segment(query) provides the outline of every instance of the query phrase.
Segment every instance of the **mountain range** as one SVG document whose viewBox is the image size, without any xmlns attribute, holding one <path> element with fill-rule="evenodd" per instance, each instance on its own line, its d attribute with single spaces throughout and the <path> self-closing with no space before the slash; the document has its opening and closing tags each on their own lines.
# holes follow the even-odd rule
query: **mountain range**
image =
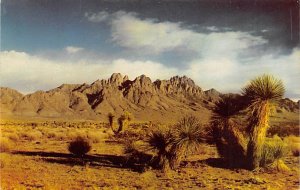
<svg viewBox="0 0 300 190">
<path fill-rule="evenodd" d="M 205 122 L 209 119 L 213 107 L 216 102 L 222 98 L 223 94 L 214 89 L 204 91 L 191 79 L 185 76 L 176 76 L 172 77 L 168 80 L 157 80 L 152 82 L 150 78 L 144 75 L 139 76 L 133 80 L 129 80 L 128 76 L 123 76 L 119 73 L 113 73 L 109 79 L 98 80 L 90 84 L 64 84 L 56 88 L 46 91 L 37 91 L 30 94 L 24 95 L 13 89 L 5 87 L 0 87 L 0 112 L 1 116 L 6 117 L 12 116 L 17 117 L 65 118 L 68 119 L 88 119 L 106 121 L 108 112 L 111 112 L 120 115 L 126 110 L 132 113 L 135 119 L 139 121 L 172 122 L 187 114 L 195 115 Z M 288 112 L 294 114 L 299 114 L 299 101 L 297 103 L 285 98 L 279 104 L 278 112 Z"/>
</svg>

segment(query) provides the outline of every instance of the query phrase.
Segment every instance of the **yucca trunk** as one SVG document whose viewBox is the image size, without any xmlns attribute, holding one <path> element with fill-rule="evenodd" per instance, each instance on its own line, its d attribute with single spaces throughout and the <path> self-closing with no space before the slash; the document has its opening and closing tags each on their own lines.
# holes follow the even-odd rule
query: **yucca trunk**
<svg viewBox="0 0 300 190">
<path fill-rule="evenodd" d="M 265 141 L 266 135 L 267 130 L 269 126 L 270 107 L 270 103 L 268 101 L 264 101 L 257 107 L 259 108 L 255 108 L 252 121 L 250 123 L 250 137 L 247 151 L 247 155 L 249 167 L 252 170 L 258 168 L 261 159 L 262 151 L 263 146 Z"/>
<path fill-rule="evenodd" d="M 170 166 L 172 170 L 177 169 L 180 165 L 181 161 L 183 160 L 185 156 L 184 154 L 185 150 L 184 149 L 186 148 L 182 147 L 180 148 L 176 147 L 172 147 L 171 149 L 171 153 L 172 153 L 170 156 Z"/>
<path fill-rule="evenodd" d="M 231 167 L 236 166 L 244 166 L 245 162 L 247 146 L 246 140 L 243 135 L 238 129 L 235 125 L 234 120 L 233 122 L 231 118 L 227 119 L 226 119 L 224 123 L 225 125 L 223 129 L 222 135 L 224 139 L 226 142 L 226 144 L 222 143 L 221 138 L 219 144 L 219 149 L 226 149 L 224 150 L 220 150 L 224 153 L 223 154 L 228 160 Z M 218 142 L 217 145 L 218 147 Z"/>
</svg>

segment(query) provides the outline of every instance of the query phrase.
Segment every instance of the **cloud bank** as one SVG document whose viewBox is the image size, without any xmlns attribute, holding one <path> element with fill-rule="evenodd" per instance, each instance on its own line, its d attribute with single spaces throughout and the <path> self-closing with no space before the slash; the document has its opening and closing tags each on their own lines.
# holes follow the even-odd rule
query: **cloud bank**
<svg viewBox="0 0 300 190">
<path fill-rule="evenodd" d="M 248 32 L 236 31 L 221 31 L 215 25 L 207 29 L 211 32 L 202 33 L 182 23 L 162 21 L 148 18 L 142 19 L 135 13 L 118 12 L 110 14 L 104 11 L 97 13 L 85 13 L 85 18 L 92 24 L 106 23 L 110 29 L 110 43 L 131 55 L 145 55 L 142 57 L 130 58 L 115 51 L 118 56 L 92 59 L 84 53 L 90 50 L 79 47 L 69 46 L 64 49 L 66 56 L 60 60 L 55 60 L 45 56 L 31 55 L 25 52 L 9 51 L 0 52 L 0 85 L 14 88 L 23 92 L 31 92 L 41 89 L 45 90 L 56 87 L 63 83 L 90 83 L 98 79 L 107 78 L 114 72 L 118 72 L 129 75 L 131 79 L 140 75 L 145 74 L 153 79 L 166 79 L 175 75 L 186 75 L 192 78 L 203 89 L 215 88 L 223 92 L 238 92 L 250 79 L 264 73 L 272 74 L 282 79 L 287 89 L 287 97 L 294 99 L 300 99 L 300 88 L 297 86 L 300 80 L 300 49 L 296 48 L 289 54 L 284 55 L 279 52 L 258 52 L 258 49 L 268 44 L 268 41 L 260 36 L 256 36 Z M 175 55 L 185 58 L 184 67 L 179 66 L 168 59 L 167 54 Z M 79 59 L 71 61 L 71 55 L 78 55 Z"/>
</svg>

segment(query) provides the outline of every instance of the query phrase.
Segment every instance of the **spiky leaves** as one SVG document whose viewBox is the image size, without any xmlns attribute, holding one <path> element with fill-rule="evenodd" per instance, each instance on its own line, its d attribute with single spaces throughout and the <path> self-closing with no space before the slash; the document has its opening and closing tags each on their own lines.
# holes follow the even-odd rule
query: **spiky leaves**
<svg viewBox="0 0 300 190">
<path fill-rule="evenodd" d="M 169 168 L 169 161 L 170 157 L 168 149 L 172 141 L 172 137 L 170 129 L 168 129 L 160 127 L 156 130 L 153 131 L 148 135 L 147 142 L 150 149 L 157 151 L 157 161 L 158 167 L 159 167 L 165 171 L 167 171 Z"/>
<path fill-rule="evenodd" d="M 264 75 L 258 77 L 250 81 L 250 82 L 246 87 L 242 89 L 244 95 L 249 98 L 252 102 L 252 103 L 257 102 L 266 101 L 275 102 L 279 100 L 283 97 L 285 90 L 284 86 L 281 80 L 274 77 L 273 76 L 264 74 Z"/>
<path fill-rule="evenodd" d="M 198 151 L 199 151 L 200 145 L 205 141 L 204 136 L 205 138 L 205 131 L 203 125 L 201 125 L 196 117 L 192 116 L 187 116 L 183 118 L 175 125 L 174 130 L 172 137 L 171 157 L 171 161 L 170 163 L 172 168 L 176 168 L 180 163 L 180 162 L 184 156 L 185 157 L 190 154 L 192 154 Z"/>
<path fill-rule="evenodd" d="M 250 81 L 250 82 L 243 90 L 243 95 L 250 100 L 251 104 L 249 108 L 249 128 L 250 140 L 248 146 L 248 150 L 247 155 L 249 162 L 249 169 L 255 169 L 259 167 L 260 160 L 261 160 L 263 144 L 264 144 L 265 140 L 266 133 L 269 126 L 269 117 L 272 111 L 273 106 L 283 97 L 285 91 L 284 86 L 281 80 L 277 79 L 272 76 L 268 75 L 263 75 Z"/>
<path fill-rule="evenodd" d="M 213 111 L 211 122 L 210 134 L 214 143 L 216 143 L 216 145 L 219 155 L 227 160 L 230 167 L 239 167 L 244 165 L 245 161 L 247 142 L 243 134 L 240 130 L 238 124 L 234 118 L 248 103 L 240 96 L 225 96 L 218 102 L 217 102 Z"/>
</svg>

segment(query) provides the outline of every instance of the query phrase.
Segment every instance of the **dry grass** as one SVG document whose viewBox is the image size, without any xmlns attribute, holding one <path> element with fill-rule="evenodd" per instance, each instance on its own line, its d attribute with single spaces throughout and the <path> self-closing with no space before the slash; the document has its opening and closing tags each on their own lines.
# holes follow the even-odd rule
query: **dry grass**
<svg viewBox="0 0 300 190">
<path fill-rule="evenodd" d="M 284 141 L 287 143 L 294 157 L 295 156 L 300 156 L 300 137 L 297 137 L 293 135 L 287 137 L 285 137 Z"/>
<path fill-rule="evenodd" d="M 34 127 L 30 126 L 25 123 L 5 125 L 0 125 L 3 136 L 8 139 L 9 135 L 14 133 L 21 134 L 23 130 L 27 133 L 38 131 L 43 134 L 38 141 L 32 141 L 21 137 L 18 141 L 11 140 L 14 144 L 10 153 L 0 153 L 1 161 L 0 165 L 1 169 L 1 189 L 8 189 L 100 189 L 160 189 L 164 190 L 169 189 L 278 189 L 297 189 L 299 182 L 298 175 L 300 172 L 298 168 L 298 157 L 288 157 L 291 171 L 284 173 L 272 173 L 256 172 L 255 176 L 262 180 L 253 180 L 253 172 L 240 169 L 230 170 L 217 165 L 218 159 L 216 151 L 214 147 L 205 145 L 201 154 L 196 154 L 192 156 L 188 156 L 177 171 L 172 172 L 169 176 L 164 175 L 158 170 L 146 167 L 145 171 L 137 170 L 129 165 L 125 165 L 122 161 L 126 155 L 123 153 L 124 149 L 124 144 L 109 137 L 101 138 L 99 143 L 92 148 L 87 157 L 84 157 L 87 165 L 83 165 L 77 158 L 70 157 L 67 146 L 71 139 L 68 135 L 70 133 L 78 133 L 87 135 L 88 133 L 95 134 L 108 134 L 112 133 L 109 129 L 96 123 L 91 127 L 89 123 L 84 125 L 70 122 L 61 125 L 52 125 L 52 123 L 45 125 L 42 123 Z M 149 133 L 149 129 L 142 125 L 137 125 L 134 127 L 129 126 L 130 134 L 139 133 L 141 127 L 144 133 Z M 134 149 L 142 150 L 144 144 L 139 141 L 134 143 Z M 51 132 L 56 133 L 55 137 L 48 137 L 47 134 Z M 57 138 L 58 134 L 65 137 L 61 140 Z M 128 141 L 128 137 L 124 137 L 122 142 Z M 206 159 L 211 159 L 217 161 L 211 163 Z M 106 133 L 102 132 L 106 129 Z"/>
<path fill-rule="evenodd" d="M 35 131 L 31 131 L 21 132 L 20 134 L 20 138 L 27 140 L 34 141 L 41 139 L 43 135 L 40 131 L 34 130 Z"/>
<path fill-rule="evenodd" d="M 13 144 L 12 143 L 9 139 L 5 137 L 1 137 L 0 140 L 0 152 L 10 152 Z"/>
</svg>

